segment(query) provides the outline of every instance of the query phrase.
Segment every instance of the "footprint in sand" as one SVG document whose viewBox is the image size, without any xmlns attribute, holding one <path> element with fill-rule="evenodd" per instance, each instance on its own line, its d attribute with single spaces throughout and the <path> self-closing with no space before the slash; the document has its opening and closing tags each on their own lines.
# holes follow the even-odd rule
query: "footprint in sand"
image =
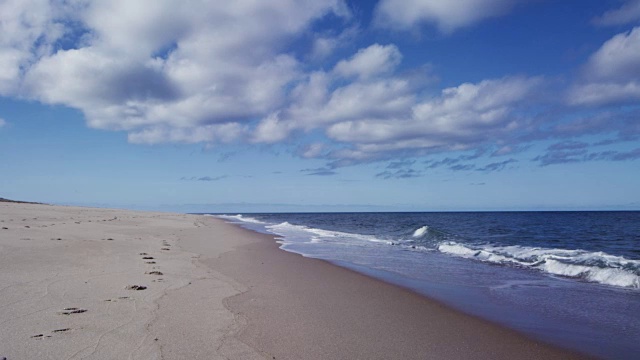
<svg viewBox="0 0 640 360">
<path fill-rule="evenodd" d="M 144 263 L 148 264 L 156 264 L 156 262 L 154 261 L 148 261 Z"/>
<path fill-rule="evenodd" d="M 77 314 L 86 312 L 88 310 L 74 307 L 70 307 L 68 308 L 64 308 L 62 311 L 58 312 L 58 314 L 65 315 Z"/>
<path fill-rule="evenodd" d="M 159 271 L 151 271 L 149 272 L 145 272 L 145 274 L 154 275 L 163 275 L 163 273 Z"/>
<path fill-rule="evenodd" d="M 50 338 L 53 336 L 51 335 L 37 334 L 30 337 L 38 340 L 40 340 L 44 338 Z M 62 328 L 60 329 L 52 330 L 52 333 L 57 333 L 70 331 L 72 329 L 70 328 Z M 0 357 L 0 360 L 2 360 L 2 359 L 6 360 L 6 358 L 2 357 Z"/>
<path fill-rule="evenodd" d="M 140 255 L 144 255 L 142 256 L 147 255 L 149 255 L 145 252 L 141 252 L 141 253 L 138 254 Z"/>
<path fill-rule="evenodd" d="M 127 290 L 143 290 L 147 289 L 147 287 L 142 285 L 129 285 L 124 288 Z"/>
<path fill-rule="evenodd" d="M 146 256 L 141 259 L 146 260 L 152 260 L 155 258 L 150 256 Z"/>
<path fill-rule="evenodd" d="M 161 248 L 161 250 L 166 250 L 167 251 L 171 249 L 169 248 Z"/>
</svg>

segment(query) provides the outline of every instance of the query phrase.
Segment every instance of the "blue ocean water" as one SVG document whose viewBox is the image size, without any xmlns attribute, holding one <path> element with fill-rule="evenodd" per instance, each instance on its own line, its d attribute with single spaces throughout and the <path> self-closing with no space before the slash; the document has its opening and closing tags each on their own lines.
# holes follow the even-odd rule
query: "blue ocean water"
<svg viewBox="0 0 640 360">
<path fill-rule="evenodd" d="M 543 340 L 604 358 L 619 359 L 637 359 L 640 352 L 640 212 L 470 212 L 466 213 L 324 213 L 215 215 L 255 231 L 277 235 L 282 249 L 310 257 L 322 259 L 407 287 L 466 312 L 497 322 Z"/>
</svg>

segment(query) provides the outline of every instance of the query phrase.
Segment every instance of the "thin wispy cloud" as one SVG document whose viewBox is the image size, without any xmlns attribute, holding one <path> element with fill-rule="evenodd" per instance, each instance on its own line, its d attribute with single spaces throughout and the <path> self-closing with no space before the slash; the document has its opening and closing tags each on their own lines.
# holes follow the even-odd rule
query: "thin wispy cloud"
<svg viewBox="0 0 640 360">
<path fill-rule="evenodd" d="M 491 163 L 477 169 L 478 171 L 485 172 L 492 172 L 501 171 L 505 170 L 509 165 L 519 162 L 515 159 L 509 159 L 504 161 Z"/>
<path fill-rule="evenodd" d="M 598 17 L 594 18 L 593 23 L 600 26 L 616 26 L 640 22 L 640 0 L 626 0 L 620 7 L 608 11 Z"/>
<path fill-rule="evenodd" d="M 423 176 L 423 172 L 415 169 L 407 168 L 409 169 L 400 169 L 393 171 L 388 170 L 376 174 L 375 176 L 379 178 L 386 179 L 403 179 L 414 178 Z"/>
<path fill-rule="evenodd" d="M 209 176 L 195 177 L 196 176 L 190 177 L 183 177 L 179 180 L 188 181 L 195 181 L 212 182 L 221 180 L 225 179 L 229 177 L 228 175 L 223 175 L 219 176 L 215 176 L 213 177 Z"/>
<path fill-rule="evenodd" d="M 533 161 L 538 162 L 541 166 L 545 166 L 570 163 L 575 163 L 593 161 L 630 161 L 640 159 L 640 148 L 639 148 L 628 151 L 609 151 L 591 152 L 587 149 L 571 150 L 557 150 L 551 149 L 545 154 L 534 158 Z"/>
<path fill-rule="evenodd" d="M 306 175 L 315 176 L 330 176 L 337 175 L 337 173 L 334 169 L 323 167 L 324 168 L 306 169 L 301 170 L 301 172 L 305 173 Z"/>
</svg>

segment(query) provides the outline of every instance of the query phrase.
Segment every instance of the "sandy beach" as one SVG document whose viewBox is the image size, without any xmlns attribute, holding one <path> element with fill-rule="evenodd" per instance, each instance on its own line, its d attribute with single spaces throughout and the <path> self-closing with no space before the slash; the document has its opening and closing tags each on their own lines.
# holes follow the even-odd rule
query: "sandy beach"
<svg viewBox="0 0 640 360">
<path fill-rule="evenodd" d="M 13 359 L 494 359 L 568 359 L 582 356 L 529 339 L 513 331 L 459 312 L 409 291 L 327 263 L 280 250 L 273 237 L 257 234 L 206 216 L 24 204 L 0 203 L 0 358 Z"/>
</svg>

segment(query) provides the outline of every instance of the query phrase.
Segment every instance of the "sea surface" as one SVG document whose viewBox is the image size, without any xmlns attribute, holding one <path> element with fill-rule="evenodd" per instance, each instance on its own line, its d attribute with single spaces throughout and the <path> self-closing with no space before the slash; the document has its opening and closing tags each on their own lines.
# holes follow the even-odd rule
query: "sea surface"
<svg viewBox="0 0 640 360">
<path fill-rule="evenodd" d="M 640 212 L 458 212 L 430 213 L 338 213 L 238 214 L 215 215 L 225 220 L 259 232 L 276 235 L 283 250 L 325 260 L 414 290 L 463 311 L 510 327 L 542 340 L 607 359 L 640 359 Z"/>
</svg>

